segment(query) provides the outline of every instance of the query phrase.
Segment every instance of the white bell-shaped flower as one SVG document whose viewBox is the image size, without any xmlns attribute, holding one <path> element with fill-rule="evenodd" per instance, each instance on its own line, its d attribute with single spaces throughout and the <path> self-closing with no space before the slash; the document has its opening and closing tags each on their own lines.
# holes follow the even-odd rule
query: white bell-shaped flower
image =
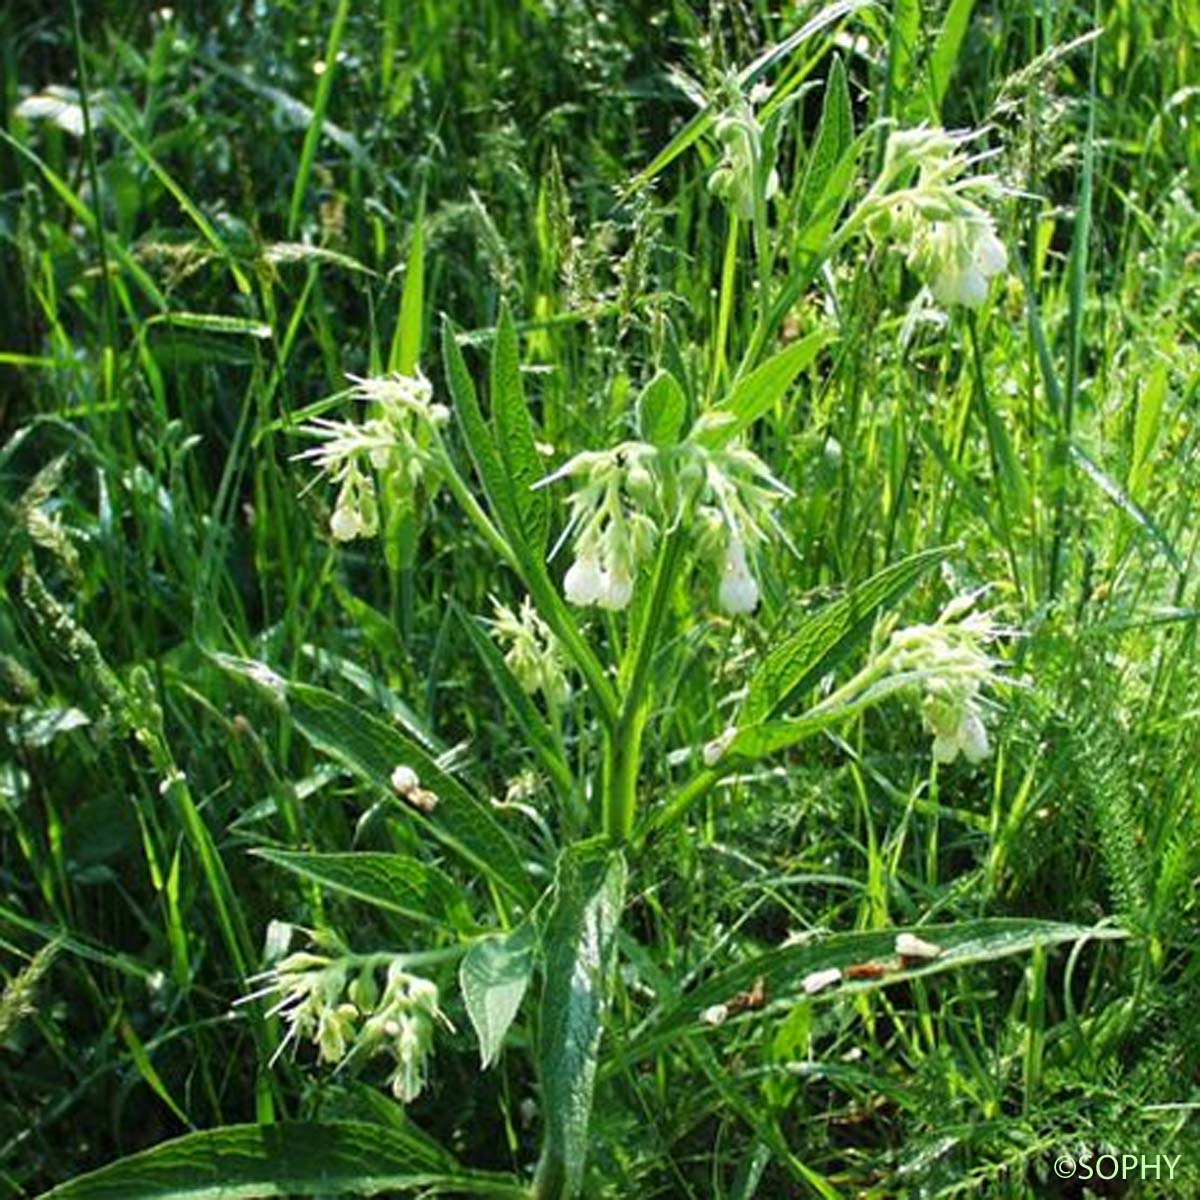
<svg viewBox="0 0 1200 1200">
<path fill-rule="evenodd" d="M 564 591 L 566 599 L 572 604 L 585 607 L 597 603 L 605 592 L 606 582 L 596 558 L 591 555 L 581 554 L 572 564 L 564 578 Z"/>
<path fill-rule="evenodd" d="M 734 535 L 730 540 L 725 556 L 718 596 L 720 607 L 729 614 L 738 615 L 753 613 L 758 604 L 760 596 L 758 584 L 748 569 L 744 542 Z"/>
</svg>

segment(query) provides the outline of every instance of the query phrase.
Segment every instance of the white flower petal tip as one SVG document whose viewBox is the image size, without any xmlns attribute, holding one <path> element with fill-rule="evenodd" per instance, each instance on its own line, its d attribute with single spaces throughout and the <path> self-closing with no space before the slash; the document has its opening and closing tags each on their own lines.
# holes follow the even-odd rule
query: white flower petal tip
<svg viewBox="0 0 1200 1200">
<path fill-rule="evenodd" d="M 814 995 L 840 982 L 843 977 L 841 968 L 828 968 L 812 972 L 805 976 L 801 985 L 805 995 Z"/>
<path fill-rule="evenodd" d="M 989 740 L 986 728 L 977 714 L 968 712 L 959 731 L 959 742 L 964 756 L 971 764 L 978 764 L 988 757 L 990 750 Z"/>
<path fill-rule="evenodd" d="M 628 604 L 632 596 L 633 586 L 632 578 L 626 573 L 617 571 L 602 572 L 602 586 L 597 601 L 600 607 L 615 611 L 623 610 Z"/>
<path fill-rule="evenodd" d="M 595 560 L 581 557 L 574 561 L 564 577 L 564 593 L 567 600 L 574 605 L 584 607 L 594 604 L 601 598 L 605 588 L 605 580 Z"/>
<path fill-rule="evenodd" d="M 349 541 L 357 538 L 361 530 L 361 523 L 357 514 L 351 508 L 339 508 L 333 513 L 330 523 L 330 531 L 336 541 Z"/>
<path fill-rule="evenodd" d="M 729 1011 L 727 1004 L 716 1004 L 705 1009 L 699 1014 L 701 1023 L 714 1027 L 722 1025 L 728 1017 Z"/>
<path fill-rule="evenodd" d="M 941 947 L 908 933 L 902 933 L 897 935 L 895 943 L 895 953 L 902 959 L 928 961 L 938 958 L 943 952 Z"/>
</svg>

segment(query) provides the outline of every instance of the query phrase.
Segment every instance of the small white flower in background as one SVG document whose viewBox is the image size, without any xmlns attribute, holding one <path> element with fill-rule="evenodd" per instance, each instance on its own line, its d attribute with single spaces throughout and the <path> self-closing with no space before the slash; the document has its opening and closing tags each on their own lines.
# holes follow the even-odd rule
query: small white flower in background
<svg viewBox="0 0 1200 1200">
<path fill-rule="evenodd" d="M 700 1021 L 704 1024 L 715 1027 L 722 1025 L 727 1020 L 729 1013 L 728 1005 L 722 1003 L 710 1006 L 700 1013 Z"/>
<path fill-rule="evenodd" d="M 375 483 L 369 470 L 396 472 L 410 489 L 419 485 L 429 466 L 430 431 L 450 419 L 446 407 L 432 402 L 432 385 L 418 372 L 415 376 L 392 375 L 378 378 L 347 377 L 353 383 L 352 396 L 371 405 L 373 415 L 361 422 L 316 418 L 301 427 L 300 432 L 318 440 L 317 445 L 294 456 L 312 462 L 339 487 L 329 530 L 336 541 L 375 537 L 380 525 Z"/>
<path fill-rule="evenodd" d="M 842 977 L 842 969 L 834 967 L 811 972 L 803 978 L 801 986 L 806 995 L 814 995 L 841 981 Z"/>
<path fill-rule="evenodd" d="M 736 726 L 729 726 L 716 738 L 707 743 L 703 749 L 702 756 L 706 766 L 714 766 L 723 757 L 736 737 L 738 732 Z"/>
<path fill-rule="evenodd" d="M 1012 633 L 996 624 L 990 613 L 970 611 L 981 593 L 977 592 L 952 599 L 935 624 L 910 627 L 894 633 L 886 654 L 894 672 L 912 676 L 922 689 L 921 714 L 927 730 L 933 735 L 932 753 L 937 763 L 952 763 L 961 754 L 970 763 L 979 763 L 990 754 L 990 743 L 983 717 L 986 703 L 981 692 L 998 681 L 998 669 L 1004 664 L 987 652 L 987 646 L 997 638 Z"/>
<path fill-rule="evenodd" d="M 895 952 L 901 959 L 924 960 L 929 961 L 939 958 L 943 952 L 942 948 L 917 936 L 909 933 L 899 933 L 895 940 Z"/>
<path fill-rule="evenodd" d="M 524 598 L 519 615 L 498 601 L 493 599 L 494 613 L 492 631 L 497 640 L 508 648 L 504 660 L 526 693 L 541 691 L 547 702 L 556 707 L 566 703 L 570 695 L 570 687 L 566 675 L 563 655 L 554 634 L 538 614 L 529 597 Z"/>
<path fill-rule="evenodd" d="M 735 615 L 752 613 L 759 603 L 759 587 L 747 568 L 745 543 L 735 534 L 730 536 L 726 551 L 718 597 L 720 605 L 726 612 Z"/>
<path fill-rule="evenodd" d="M 1009 257 L 982 202 L 999 196 L 1004 190 L 994 176 L 967 173 L 982 156 L 969 157 L 960 148 L 976 135 L 923 127 L 891 133 L 868 227 L 877 241 L 888 241 L 904 252 L 909 266 L 928 287 L 939 304 L 978 307 L 986 298 L 990 279 L 1006 270 Z M 889 192 L 885 188 L 915 171 L 918 178 L 908 186 Z"/>
</svg>

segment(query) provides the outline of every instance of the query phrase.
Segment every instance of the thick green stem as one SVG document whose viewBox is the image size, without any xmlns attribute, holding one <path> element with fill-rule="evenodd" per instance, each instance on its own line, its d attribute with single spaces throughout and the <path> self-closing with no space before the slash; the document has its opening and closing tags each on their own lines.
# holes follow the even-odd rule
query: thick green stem
<svg viewBox="0 0 1200 1200">
<path fill-rule="evenodd" d="M 637 625 L 622 672 L 625 688 L 617 721 L 609 737 L 606 762 L 603 828 L 606 835 L 617 844 L 627 841 L 632 833 L 636 808 L 636 789 L 640 766 L 641 739 L 645 723 L 645 698 L 658 637 L 685 542 L 684 530 L 679 525 L 667 534 L 660 548 L 655 567 L 651 596 Z"/>
</svg>

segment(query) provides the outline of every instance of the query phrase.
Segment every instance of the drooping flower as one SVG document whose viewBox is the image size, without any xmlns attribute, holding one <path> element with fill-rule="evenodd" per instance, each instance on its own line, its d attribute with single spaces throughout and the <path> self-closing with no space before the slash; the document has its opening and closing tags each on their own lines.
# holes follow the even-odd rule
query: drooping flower
<svg viewBox="0 0 1200 1200">
<path fill-rule="evenodd" d="M 889 138 L 883 170 L 875 186 L 868 226 L 876 240 L 886 241 L 905 253 L 908 265 L 927 286 L 939 304 L 978 307 L 986 298 L 990 279 L 1007 269 L 1008 255 L 995 230 L 994 220 L 981 203 L 999 196 L 1004 190 L 993 175 L 970 173 L 970 168 L 982 157 L 963 154 L 962 146 L 976 135 L 923 127 L 893 132 Z M 887 187 L 910 176 L 915 169 L 917 178 L 904 187 L 889 191 Z"/>
<path fill-rule="evenodd" d="M 984 720 L 985 706 L 982 689 L 997 682 L 1000 662 L 988 653 L 987 646 L 1006 631 L 996 624 L 988 612 L 969 612 L 978 597 L 977 593 L 953 599 L 934 624 L 910 627 L 894 634 L 887 654 L 894 671 L 912 676 L 922 690 L 921 713 L 924 726 L 933 736 L 932 750 L 935 761 L 945 764 L 955 761 L 960 754 L 973 765 L 982 761 L 990 754 L 990 741 Z"/>
<path fill-rule="evenodd" d="M 570 693 L 562 652 L 552 631 L 538 614 L 529 597 L 524 598 L 519 615 L 498 601 L 493 601 L 495 614 L 492 624 L 493 635 L 507 648 L 504 660 L 526 693 L 542 692 L 549 705 L 560 706 L 566 702 Z"/>
<path fill-rule="evenodd" d="M 725 612 L 734 615 L 753 613 L 759 602 L 759 587 L 747 566 L 745 545 L 739 536 L 731 535 L 726 552 L 718 596 L 720 605 Z"/>
<path fill-rule="evenodd" d="M 406 1103 L 416 1098 L 424 1085 L 436 1022 L 453 1029 L 438 1005 L 438 988 L 430 981 L 407 972 L 401 956 L 344 954 L 338 957 L 302 952 L 284 957 L 265 977 L 266 985 L 238 1003 L 274 994 L 280 997 L 268 1014 L 281 1016 L 288 1030 L 275 1055 L 304 1039 L 317 1047 L 319 1061 L 341 1068 L 358 1054 L 388 1053 L 396 1063 L 389 1080 L 395 1097 Z M 376 971 L 386 965 L 386 982 L 381 994 L 375 981 Z"/>
<path fill-rule="evenodd" d="M 340 542 L 373 537 L 379 530 L 379 515 L 375 484 L 369 470 L 388 472 L 410 489 L 419 486 L 430 465 L 430 430 L 448 421 L 449 413 L 443 405 L 432 403 L 432 386 L 419 372 L 413 376 L 392 375 L 379 378 L 348 377 L 354 385 L 352 396 L 371 405 L 371 416 L 360 422 L 314 418 L 299 430 L 319 443 L 294 457 L 312 462 L 340 487 L 330 525 L 331 535 Z"/>
</svg>

